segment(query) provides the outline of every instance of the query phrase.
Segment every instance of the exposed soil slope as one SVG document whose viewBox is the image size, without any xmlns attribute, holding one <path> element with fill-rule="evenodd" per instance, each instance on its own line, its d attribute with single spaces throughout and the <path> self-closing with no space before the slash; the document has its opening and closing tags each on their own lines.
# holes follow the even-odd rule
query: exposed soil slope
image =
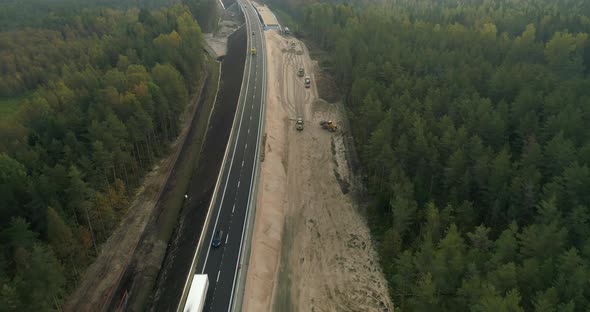
<svg viewBox="0 0 590 312">
<path fill-rule="evenodd" d="M 330 104 L 317 98 L 314 74 L 315 66 L 303 44 L 292 38 L 285 38 L 273 31 L 266 32 L 268 74 L 265 159 L 262 165 L 252 248 L 243 307 L 245 311 L 393 311 L 385 281 L 379 266 L 367 226 L 348 191 L 352 180 L 341 130 L 333 134 L 320 128 L 319 121 L 332 120 L 341 125 L 344 117 L 338 104 Z M 304 88 L 303 79 L 295 74 L 300 67 L 304 67 L 307 76 L 311 76 L 312 86 L 308 89 Z M 306 127 L 300 132 L 295 129 L 295 118 L 302 116 Z M 294 49 L 290 44 L 291 39 L 296 43 Z"/>
</svg>

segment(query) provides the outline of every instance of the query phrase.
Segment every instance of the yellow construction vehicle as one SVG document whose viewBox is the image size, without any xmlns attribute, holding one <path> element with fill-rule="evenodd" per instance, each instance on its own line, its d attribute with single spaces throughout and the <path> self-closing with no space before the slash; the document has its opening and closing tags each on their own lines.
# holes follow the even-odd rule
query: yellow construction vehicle
<svg viewBox="0 0 590 312">
<path fill-rule="evenodd" d="M 320 121 L 320 126 L 324 129 L 331 131 L 329 132 L 334 132 L 338 130 L 338 126 L 335 124 L 330 120 L 326 121 Z"/>
</svg>

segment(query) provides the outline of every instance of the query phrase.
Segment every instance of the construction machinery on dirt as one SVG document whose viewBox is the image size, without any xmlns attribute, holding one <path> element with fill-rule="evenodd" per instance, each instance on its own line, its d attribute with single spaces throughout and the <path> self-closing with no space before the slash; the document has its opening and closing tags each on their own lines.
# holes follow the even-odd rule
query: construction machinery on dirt
<svg viewBox="0 0 590 312">
<path fill-rule="evenodd" d="M 296 129 L 300 131 L 304 129 L 304 122 L 302 117 L 298 117 L 296 121 Z"/>
<path fill-rule="evenodd" d="M 338 126 L 330 120 L 327 121 L 323 120 L 324 121 L 320 121 L 320 125 L 322 128 L 327 130 L 331 132 L 335 132 L 338 130 Z"/>
</svg>

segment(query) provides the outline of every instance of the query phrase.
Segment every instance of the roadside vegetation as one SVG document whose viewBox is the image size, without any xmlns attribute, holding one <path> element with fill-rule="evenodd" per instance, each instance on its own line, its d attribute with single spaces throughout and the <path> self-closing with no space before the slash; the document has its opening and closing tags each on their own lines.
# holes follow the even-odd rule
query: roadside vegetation
<svg viewBox="0 0 590 312">
<path fill-rule="evenodd" d="M 151 1 L 145 5 L 148 9 L 134 7 L 135 1 L 104 1 L 84 6 L 83 1 L 57 1 L 37 7 L 34 0 L 3 2 L 1 6 L 3 29 L 10 29 L 0 33 L 0 103 L 3 116 L 0 120 L 0 223 L 0 311 L 44 311 L 57 309 L 65 296 L 75 287 L 82 272 L 92 261 L 119 221 L 125 214 L 134 191 L 155 162 L 167 152 L 167 147 L 179 133 L 179 118 L 205 70 L 201 29 L 189 7 L 196 9 L 204 7 L 201 2 L 190 0 L 162 8 L 171 1 Z M 10 16 L 5 14 L 19 9 L 21 13 Z"/>
<path fill-rule="evenodd" d="M 388 6 L 366 6 L 319 3 L 305 4 L 272 2 L 296 16 L 306 36 L 331 55 L 321 63 L 331 70 L 345 96 L 345 103 L 350 113 L 353 134 L 367 177 L 366 181 L 372 200 L 368 212 L 369 223 L 378 242 L 381 261 L 395 304 L 403 311 L 587 311 L 590 307 L 590 134 L 587 127 L 590 123 L 590 7 L 587 1 L 511 0 L 485 1 L 455 1 L 397 0 Z"/>
<path fill-rule="evenodd" d="M 195 127 L 195 134 L 189 139 L 193 139 L 192 148 L 189 153 L 190 156 L 182 168 L 177 169 L 179 176 L 173 191 L 175 193 L 169 197 L 169 201 L 163 207 L 163 215 L 159 221 L 164 225 L 162 230 L 158 233 L 158 237 L 161 241 L 165 242 L 169 240 L 176 225 L 180 211 L 184 202 L 184 195 L 189 186 L 191 177 L 200 159 L 203 145 L 206 135 L 210 116 L 214 107 L 218 81 L 221 64 L 210 58 L 203 64 L 209 68 L 207 70 L 209 74 L 208 81 L 202 91 L 206 92 L 202 94 L 203 99 L 201 104 L 204 105 L 202 112 L 199 116 L 195 116 L 193 123 Z"/>
</svg>

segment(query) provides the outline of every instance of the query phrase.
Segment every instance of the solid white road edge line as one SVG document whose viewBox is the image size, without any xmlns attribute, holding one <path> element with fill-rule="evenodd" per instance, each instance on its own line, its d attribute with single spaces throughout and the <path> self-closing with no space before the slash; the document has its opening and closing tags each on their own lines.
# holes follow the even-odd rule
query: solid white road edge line
<svg viewBox="0 0 590 312">
<path fill-rule="evenodd" d="M 209 222 L 211 214 L 211 208 L 213 204 L 213 199 L 215 198 L 219 188 L 224 166 L 229 152 L 230 142 L 229 139 L 224 152 L 224 157 L 220 168 L 220 172 L 217 178 L 213 194 L 212 195 L 212 199 L 208 208 L 206 218 L 203 224 L 203 227 L 201 231 L 201 235 L 193 256 L 190 269 L 184 285 L 180 300 L 177 307 L 177 312 L 179 312 L 184 309 L 185 302 L 188 295 L 189 286 L 192 282 L 191 274 L 192 276 L 196 270 L 196 264 L 198 251 L 200 250 L 203 240 L 202 238 L 206 231 L 208 222 Z M 213 107 L 210 112 L 207 123 L 207 127 L 208 129 L 213 113 L 218 94 L 220 84 L 221 76 L 221 65 L 219 66 L 218 81 L 217 85 L 218 87 L 213 102 Z M 235 127 L 234 127 L 237 120 L 237 114 L 234 114 L 234 119 L 232 123 L 232 128 L 230 132 L 230 139 L 232 134 Z M 245 69 L 244 72 L 245 75 Z"/>
<path fill-rule="evenodd" d="M 219 218 L 223 205 L 224 200 L 228 182 L 233 164 L 234 156 L 235 158 L 235 153 L 239 139 L 239 135 L 243 120 L 244 112 L 245 109 L 242 109 L 239 126 L 238 129 L 231 160 L 226 179 L 226 183 L 224 189 L 221 200 L 220 205 L 213 230 L 213 234 L 215 232 Z M 251 61 L 248 64 L 248 72 L 246 88 L 246 93 L 248 88 L 250 80 L 251 66 Z M 204 273 L 206 266 L 210 249 L 207 249 L 205 260 L 203 266 L 202 273 Z M 212 235 L 211 240 L 212 242 L 213 237 Z M 239 104 L 240 98 L 237 103 Z M 245 104 L 245 98 L 244 100 L 244 106 Z M 250 44 L 250 41 L 247 42 Z M 248 54 L 246 57 L 248 58 Z M 241 99 L 241 94 L 240 97 Z"/>
<path fill-rule="evenodd" d="M 263 106 L 265 99 L 265 92 L 262 92 L 260 100 L 261 104 L 259 116 L 259 121 L 257 135 L 258 133 L 258 139 L 256 140 L 256 144 L 254 162 L 254 166 L 252 172 L 249 196 L 247 206 L 246 214 L 244 220 L 244 224 L 240 241 L 240 246 L 238 256 L 238 260 L 236 265 L 230 298 L 230 304 L 228 308 L 228 312 L 232 310 L 232 302 L 235 289 L 235 285 L 237 277 L 241 259 L 240 258 L 242 252 L 244 233 L 245 235 L 246 224 L 249 216 L 252 197 L 252 192 L 254 185 L 254 176 L 257 171 L 259 162 L 258 163 L 259 150 L 261 138 L 261 134 L 263 119 Z M 263 53 L 262 51 L 263 67 L 262 71 L 263 75 L 263 79 L 262 83 L 263 87 L 263 91 L 265 91 L 266 85 L 266 73 L 265 62 L 266 60 L 264 51 Z M 259 19 L 257 24 L 259 28 L 261 27 Z M 264 36 L 262 36 L 261 45 L 264 40 Z M 261 51 L 263 50 L 261 47 Z"/>
</svg>

